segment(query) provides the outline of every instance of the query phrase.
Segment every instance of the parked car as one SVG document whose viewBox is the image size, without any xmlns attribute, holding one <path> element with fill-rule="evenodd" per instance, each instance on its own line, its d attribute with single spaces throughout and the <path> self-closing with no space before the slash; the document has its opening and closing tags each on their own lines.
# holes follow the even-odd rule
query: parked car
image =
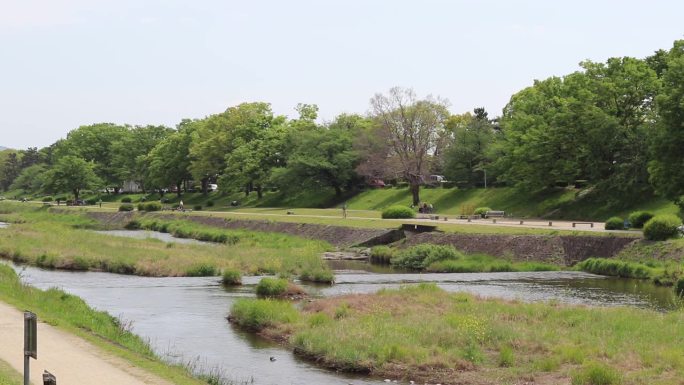
<svg viewBox="0 0 684 385">
<path fill-rule="evenodd" d="M 211 192 L 213 191 L 217 191 L 218 189 L 218 185 L 216 184 L 208 184 L 207 187 L 207 191 Z"/>
<path fill-rule="evenodd" d="M 373 179 L 367 184 L 371 187 L 378 188 L 383 188 L 385 187 L 385 183 L 383 180 L 379 179 Z"/>
</svg>

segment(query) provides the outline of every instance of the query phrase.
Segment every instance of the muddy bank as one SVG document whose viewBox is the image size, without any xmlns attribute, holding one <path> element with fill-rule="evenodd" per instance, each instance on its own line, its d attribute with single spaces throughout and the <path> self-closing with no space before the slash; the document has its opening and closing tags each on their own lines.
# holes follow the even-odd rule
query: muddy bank
<svg viewBox="0 0 684 385">
<path fill-rule="evenodd" d="M 467 253 L 480 253 L 494 256 L 511 258 L 518 261 L 536 261 L 568 266 L 591 257 L 598 257 L 609 258 L 614 256 L 631 243 L 638 241 L 634 238 L 617 237 L 607 236 L 603 237 L 581 236 L 554 236 L 520 235 L 470 234 L 446 233 L 407 233 L 407 239 L 401 243 L 401 247 L 411 246 L 423 243 L 429 243 L 443 245 L 450 245 Z"/>
</svg>

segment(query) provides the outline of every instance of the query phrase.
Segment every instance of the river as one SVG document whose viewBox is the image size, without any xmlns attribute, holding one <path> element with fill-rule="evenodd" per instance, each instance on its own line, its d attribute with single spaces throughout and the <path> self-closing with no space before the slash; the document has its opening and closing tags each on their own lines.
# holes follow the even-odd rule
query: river
<svg viewBox="0 0 684 385">
<path fill-rule="evenodd" d="M 157 278 L 121 275 L 99 272 L 78 272 L 47 270 L 31 267 L 15 265 L 25 283 L 44 289 L 56 286 L 82 298 L 93 307 L 132 322 L 132 331 L 149 340 L 156 352 L 166 359 L 178 362 L 195 362 L 199 371 L 218 370 L 235 383 L 253 383 L 263 385 L 290 384 L 384 384 L 381 379 L 341 374 L 326 370 L 300 359 L 284 348 L 233 327 L 226 319 L 232 303 L 238 298 L 254 296 L 254 287 L 261 277 L 245 277 L 243 287 L 224 288 L 217 277 L 187 277 Z M 675 307 L 672 290 L 641 281 L 609 278 L 578 272 L 432 274 L 397 273 L 387 267 L 370 265 L 362 262 L 331 261 L 331 267 L 335 270 L 337 283 L 332 286 L 302 285 L 314 296 L 327 296 L 351 293 L 369 293 L 382 288 L 422 282 L 434 282 L 447 291 L 464 291 L 485 297 L 495 297 L 528 301 L 556 301 L 562 303 L 596 306 L 631 306 L 666 311 Z M 157 235 L 167 241 L 178 241 Z"/>
</svg>

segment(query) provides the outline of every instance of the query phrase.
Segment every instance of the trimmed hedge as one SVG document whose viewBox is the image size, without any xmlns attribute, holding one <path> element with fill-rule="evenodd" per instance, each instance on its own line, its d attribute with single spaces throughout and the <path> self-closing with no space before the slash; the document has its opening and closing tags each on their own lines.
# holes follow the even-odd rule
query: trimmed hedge
<svg viewBox="0 0 684 385">
<path fill-rule="evenodd" d="M 633 228 L 643 228 L 644 224 L 649 220 L 655 216 L 651 213 L 646 211 L 638 211 L 630 213 L 628 220 Z"/>
<path fill-rule="evenodd" d="M 682 221 L 677 216 L 670 214 L 664 214 L 662 215 L 657 215 L 645 223 L 643 232 L 646 239 L 653 240 L 665 240 L 671 238 L 677 237 L 679 232 L 677 228 L 682 225 Z"/>
<path fill-rule="evenodd" d="M 53 197 L 51 196 L 46 196 L 42 198 L 42 202 L 51 202 L 53 201 Z"/>
<path fill-rule="evenodd" d="M 151 212 L 154 211 L 159 211 L 163 208 L 162 207 L 161 203 L 157 202 L 147 202 L 143 203 L 139 203 L 138 206 L 138 210 L 141 211 Z"/>
<path fill-rule="evenodd" d="M 391 206 L 383 210 L 381 215 L 383 219 L 406 219 L 415 218 L 416 214 L 414 210 L 408 207 L 396 205 L 397 206 Z"/>
<path fill-rule="evenodd" d="M 132 201 L 133 200 L 129 197 L 123 197 L 121 200 L 122 203 L 131 203 Z"/>
<path fill-rule="evenodd" d="M 608 230 L 623 230 L 624 228 L 624 221 L 622 218 L 618 217 L 610 217 L 605 223 L 605 229 Z"/>
<path fill-rule="evenodd" d="M 473 211 L 473 215 L 479 215 L 483 218 L 484 218 L 487 212 L 493 210 L 489 207 L 478 207 Z"/>
<path fill-rule="evenodd" d="M 134 210 L 134 206 L 133 205 L 129 203 L 125 203 L 125 204 L 120 205 L 118 211 L 132 211 Z"/>
</svg>

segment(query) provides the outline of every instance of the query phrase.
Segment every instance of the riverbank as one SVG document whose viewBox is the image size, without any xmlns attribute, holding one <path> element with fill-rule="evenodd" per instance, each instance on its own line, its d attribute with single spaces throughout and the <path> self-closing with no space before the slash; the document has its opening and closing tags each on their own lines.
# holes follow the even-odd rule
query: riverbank
<svg viewBox="0 0 684 385">
<path fill-rule="evenodd" d="M 205 382 L 195 378 L 182 366 L 164 364 L 152 351 L 148 344 L 129 330 L 125 324 L 106 313 L 93 310 L 79 298 L 56 289 L 44 291 L 22 284 L 12 267 L 0 264 L 0 347 L 0 360 L 6 361 L 16 371 L 23 371 L 23 360 L 21 354 L 23 347 L 23 312 L 17 309 L 29 309 L 38 315 L 38 360 L 33 362 L 32 383 L 42 383 L 42 369 L 47 369 L 57 376 L 60 383 L 77 384 L 166 384 L 198 385 Z"/>
<path fill-rule="evenodd" d="M 152 276 L 209 276 L 218 275 L 224 270 L 236 270 L 246 275 L 265 274 L 280 274 L 288 276 L 317 276 L 321 272 L 330 272 L 320 254 L 332 247 L 326 243 L 282 234 L 238 230 L 218 229 L 194 223 L 187 223 L 181 219 L 155 222 L 155 226 L 163 226 L 167 229 L 173 228 L 181 235 L 200 238 L 205 236 L 221 242 L 207 245 L 168 243 L 152 239 L 134 239 L 111 236 L 90 231 L 101 228 L 99 223 L 77 211 L 57 214 L 52 214 L 45 209 L 29 206 L 22 208 L 4 205 L 11 213 L 0 216 L 13 224 L 0 231 L 0 256 L 18 262 L 27 263 L 41 267 L 74 270 L 89 270 Z"/>
<path fill-rule="evenodd" d="M 453 384 L 493 384 L 512 383 L 559 384 L 676 384 L 684 375 L 684 344 L 684 312 L 676 311 L 666 314 L 627 308 L 604 309 L 548 304 L 533 304 L 482 299 L 465 294 L 448 294 L 430 283 L 394 290 L 382 290 L 376 294 L 342 296 L 308 303 L 300 311 L 290 304 L 263 300 L 241 300 L 231 308 L 231 317 L 235 323 L 257 331 L 262 335 L 283 342 L 297 353 L 315 360 L 325 366 L 342 370 L 365 372 L 375 376 L 407 381 Z"/>
</svg>

